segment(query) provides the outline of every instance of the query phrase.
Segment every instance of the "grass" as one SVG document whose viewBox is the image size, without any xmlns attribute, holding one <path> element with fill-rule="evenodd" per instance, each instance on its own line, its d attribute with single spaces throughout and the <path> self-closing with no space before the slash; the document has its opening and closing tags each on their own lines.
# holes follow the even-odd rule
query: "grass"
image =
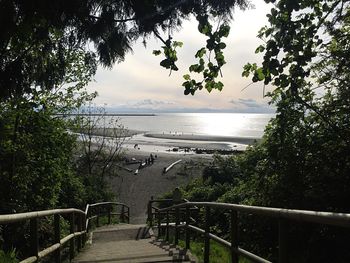
<svg viewBox="0 0 350 263">
<path fill-rule="evenodd" d="M 231 261 L 231 257 L 230 250 L 224 246 L 217 242 L 213 240 L 210 240 L 210 245 L 209 262 L 214 263 L 230 263 Z M 204 261 L 204 242 L 205 241 L 197 239 L 199 240 L 191 240 L 190 245 L 190 250 L 193 255 L 197 258 L 199 263 L 205 262 Z M 250 263 L 251 261 L 242 257 L 239 257 L 239 263 Z M 172 243 L 174 242 L 174 235 L 171 230 L 169 234 L 169 242 Z M 185 240 L 184 240 L 180 238 L 179 241 L 179 246 L 183 248 L 185 248 Z"/>
<path fill-rule="evenodd" d="M 99 226 L 109 225 L 108 224 L 108 216 L 100 216 L 99 219 Z M 116 224 L 123 223 L 119 220 L 120 219 L 115 217 L 117 216 L 111 216 L 111 225 Z M 96 219 L 92 219 L 90 222 L 90 229 L 92 230 L 96 228 L 97 226 L 97 221 Z"/>
</svg>

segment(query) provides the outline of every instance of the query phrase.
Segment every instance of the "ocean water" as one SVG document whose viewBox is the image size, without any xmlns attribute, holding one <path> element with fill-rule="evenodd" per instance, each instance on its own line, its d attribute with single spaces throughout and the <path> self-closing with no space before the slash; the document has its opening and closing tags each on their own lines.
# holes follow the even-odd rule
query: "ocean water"
<svg viewBox="0 0 350 263">
<path fill-rule="evenodd" d="M 237 137 L 251 137 L 258 138 L 262 137 L 265 127 L 270 119 L 274 117 L 274 114 L 253 114 L 231 113 L 158 113 L 154 116 L 123 116 L 119 117 L 121 122 L 125 128 L 132 130 L 154 133 L 180 133 L 198 135 L 228 136 Z"/>
</svg>

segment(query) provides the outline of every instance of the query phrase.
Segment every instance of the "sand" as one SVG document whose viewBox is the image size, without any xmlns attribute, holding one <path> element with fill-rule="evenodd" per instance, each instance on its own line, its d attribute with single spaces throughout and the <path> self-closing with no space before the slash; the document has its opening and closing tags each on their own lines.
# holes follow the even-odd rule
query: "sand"
<svg viewBox="0 0 350 263">
<path fill-rule="evenodd" d="M 140 169 L 137 175 L 133 174 L 140 164 L 129 164 L 123 163 L 122 166 L 133 171 L 129 172 L 124 169 L 119 170 L 120 177 L 110 179 L 110 185 L 112 189 L 117 196 L 119 202 L 122 202 L 130 206 L 131 223 L 145 223 L 147 216 L 147 204 L 151 197 L 160 197 L 165 193 L 173 190 L 179 186 L 184 186 L 195 178 L 200 177 L 206 164 L 210 163 L 212 159 L 212 155 L 180 154 L 157 152 L 152 152 L 158 156 L 154 161 L 154 163 L 149 165 L 144 168 Z M 137 160 L 143 160 L 150 156 L 150 152 L 132 149 L 127 149 L 126 155 L 129 159 L 134 158 Z M 182 161 L 174 166 L 169 172 L 163 174 L 164 168 L 181 159 Z"/>
<path fill-rule="evenodd" d="M 186 185 L 195 178 L 201 177 L 203 169 L 212 161 L 212 155 L 208 154 L 196 154 L 200 148 L 202 153 L 212 153 L 219 150 L 223 154 L 236 154 L 245 149 L 247 145 L 253 142 L 256 138 L 240 138 L 234 137 L 212 136 L 173 133 L 171 134 L 147 133 L 141 133 L 135 134 L 135 131 L 129 131 L 130 137 L 127 138 L 123 145 L 126 157 L 130 160 L 132 159 L 145 161 L 151 154 L 158 155 L 153 164 L 148 165 L 143 168 L 136 174 L 135 173 L 139 166 L 138 162 L 134 164 L 121 163 L 118 172 L 119 176 L 110 179 L 110 185 L 113 191 L 116 195 L 118 201 L 130 206 L 131 223 L 145 223 L 147 216 L 147 205 L 152 196 L 157 199 L 168 192 L 172 191 L 177 187 Z M 168 173 L 164 174 L 162 170 L 180 159 L 183 160 L 174 166 Z"/>
<path fill-rule="evenodd" d="M 145 133 L 144 136 L 147 137 L 166 139 L 170 139 L 189 140 L 197 141 L 222 142 L 229 142 L 241 144 L 251 144 L 255 142 L 253 141 L 257 141 L 261 139 L 258 138 L 250 137 L 242 137 L 226 136 L 204 135 L 199 135 L 179 133 Z"/>
</svg>

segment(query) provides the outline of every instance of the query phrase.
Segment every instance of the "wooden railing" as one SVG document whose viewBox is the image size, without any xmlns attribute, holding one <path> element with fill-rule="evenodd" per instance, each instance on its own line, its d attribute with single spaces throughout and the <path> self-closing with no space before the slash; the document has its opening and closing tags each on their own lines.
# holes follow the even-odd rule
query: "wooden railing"
<svg viewBox="0 0 350 263">
<path fill-rule="evenodd" d="M 150 226 L 153 226 L 154 219 L 157 218 L 158 214 L 158 210 L 162 207 L 169 207 L 179 203 L 190 202 L 186 199 L 182 199 L 179 201 L 175 201 L 172 199 L 153 199 L 153 197 L 148 201 L 147 214 L 147 220 Z M 198 207 L 192 207 L 191 210 L 194 210 L 198 212 Z M 175 213 L 174 211 L 169 211 L 168 214 L 168 216 Z M 158 204 L 158 206 L 153 205 L 155 204 Z M 194 220 L 193 217 L 192 220 Z"/>
<path fill-rule="evenodd" d="M 96 225 L 99 226 L 99 218 L 102 216 L 108 216 L 108 223 L 111 224 L 111 217 L 114 215 L 118 216 L 121 221 L 129 222 L 130 211 L 128 206 L 122 203 L 112 202 L 102 202 L 104 203 L 88 204 L 85 211 L 73 208 L 48 210 L 14 214 L 0 215 L 0 225 L 6 225 L 21 222 L 29 221 L 29 226 L 30 246 L 31 256 L 21 261 L 21 263 L 25 263 L 36 262 L 49 255 L 53 254 L 56 263 L 61 263 L 61 248 L 69 241 L 69 257 L 71 261 L 74 258 L 75 250 L 79 251 L 84 245 L 86 241 L 88 232 L 91 225 L 92 220 L 96 219 Z M 39 219 L 45 218 L 53 215 L 54 244 L 40 251 L 39 248 L 39 235 L 38 231 L 39 223 Z M 69 234 L 61 239 L 61 219 L 65 220 L 69 220 Z M 116 210 L 117 212 L 113 212 L 113 206 L 117 207 Z M 120 206 L 120 212 L 117 211 Z"/>
<path fill-rule="evenodd" d="M 278 218 L 278 262 L 288 262 L 288 221 L 294 221 L 309 222 L 319 224 L 336 226 L 350 228 L 350 214 L 342 213 L 320 212 L 314 211 L 298 210 L 274 208 L 211 202 L 185 202 L 164 208 L 160 208 L 149 206 L 154 210 L 149 213 L 149 221 L 152 225 L 153 219 L 153 215 L 156 215 L 158 231 L 158 235 L 165 231 L 165 239 L 169 242 L 169 231 L 170 227 L 175 227 L 174 240 L 175 245 L 178 245 L 180 229 L 185 228 L 185 248 L 190 250 L 191 230 L 204 236 L 204 262 L 209 263 L 210 240 L 214 240 L 231 250 L 230 251 L 233 263 L 238 263 L 238 257 L 241 256 L 255 262 L 261 262 L 265 263 L 270 261 L 243 249 L 238 246 L 238 213 L 242 213 L 260 215 L 270 217 Z M 225 240 L 217 236 L 210 232 L 210 223 L 211 209 L 218 209 L 230 214 L 230 241 Z M 204 230 L 192 224 L 191 212 L 199 208 L 205 209 L 204 222 Z M 170 213 L 174 215 L 175 222 L 170 222 L 169 217 Z M 161 199 L 156 201 L 161 203 Z"/>
</svg>

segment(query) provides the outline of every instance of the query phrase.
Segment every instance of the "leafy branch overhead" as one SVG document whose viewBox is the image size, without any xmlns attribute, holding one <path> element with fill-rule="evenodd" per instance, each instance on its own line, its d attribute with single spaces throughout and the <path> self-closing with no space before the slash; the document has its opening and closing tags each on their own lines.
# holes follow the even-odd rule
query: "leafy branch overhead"
<svg viewBox="0 0 350 263">
<path fill-rule="evenodd" d="M 224 57 L 223 50 L 227 45 L 220 39 L 229 35 L 230 27 L 225 23 L 219 24 L 216 30 L 213 32 L 213 27 L 210 23 L 207 15 L 206 15 L 196 17 L 199 23 L 198 28 L 199 32 L 208 37 L 206 46 L 198 50 L 195 56 L 198 60 L 198 63 L 190 66 L 188 71 L 200 74 L 202 74 L 203 79 L 201 81 L 197 81 L 188 74 L 184 75 L 185 82 L 181 85 L 185 87 L 184 95 L 190 94 L 194 95 L 196 91 L 205 88 L 209 93 L 214 89 L 221 91 L 224 85 L 221 81 L 216 81 L 220 74 L 222 78 L 221 68 L 226 62 Z"/>
<path fill-rule="evenodd" d="M 91 51 L 90 47 L 94 46 L 96 57 L 94 58 L 102 66 L 110 68 L 116 63 L 124 61 L 126 54 L 131 51 L 134 43 L 140 38 L 144 40 L 154 35 L 158 38 L 157 32 L 168 30 L 172 32 L 181 29 L 182 22 L 192 16 L 206 20 L 206 16 L 200 16 L 211 10 L 216 13 L 225 21 L 229 20 L 235 7 L 245 9 L 248 5 L 248 1 L 216 0 L 189 1 L 180 0 L 158 1 L 154 0 L 134 1 L 123 0 L 119 1 L 89 1 L 75 0 L 73 4 L 64 0 L 40 1 L 39 5 L 33 5 L 27 1 L 15 0 L 11 1 L 5 1 L 0 10 L 0 18 L 1 22 L 0 31 L 0 98 L 6 100 L 12 97 L 32 93 L 36 83 L 49 91 L 64 78 L 66 69 L 69 65 L 62 54 L 67 50 L 72 51 L 80 50 L 88 53 Z M 162 51 L 166 58 L 160 64 L 166 68 L 171 70 L 177 70 L 177 61 L 176 48 L 182 45 L 181 42 L 173 41 L 170 36 L 163 44 Z M 201 21 L 201 31 L 210 36 L 209 25 L 205 21 Z M 208 70 L 214 73 L 214 65 Z M 57 61 L 52 60 L 57 57 Z"/>
<path fill-rule="evenodd" d="M 341 28 L 349 14 L 349 2 L 341 0 L 319 1 L 296 0 L 292 1 L 281 1 L 272 8 L 270 14 L 267 15 L 270 25 L 262 27 L 257 36 L 265 42 L 258 47 L 254 53 L 263 53 L 263 62 L 261 66 L 249 63 L 245 65 L 242 75 L 246 77 L 252 75 L 252 82 L 264 81 L 264 84 L 272 84 L 296 97 L 302 88 L 308 85 L 313 85 L 313 83 L 308 81 L 312 74 L 315 62 L 320 60 L 321 54 L 328 53 L 329 48 L 333 42 L 328 40 L 338 36 L 338 39 L 347 39 L 347 34 L 343 32 Z"/>
<path fill-rule="evenodd" d="M 209 21 L 209 15 L 197 15 L 198 25 L 198 31 L 208 37 L 206 46 L 198 50 L 194 57 L 198 59 L 198 63 L 194 64 L 189 67 L 189 71 L 192 73 L 197 73 L 202 75 L 202 81 L 197 81 L 188 74 L 183 75 L 185 82 L 181 85 L 185 88 L 184 93 L 186 95 L 190 94 L 194 95 L 197 90 L 202 90 L 204 87 L 209 93 L 214 89 L 221 91 L 224 85 L 221 81 L 217 81 L 218 76 L 222 77 L 221 68 L 226 62 L 224 57 L 223 50 L 227 45 L 221 39 L 229 35 L 230 27 L 225 23 L 221 23 L 221 19 L 217 28 L 214 32 L 213 27 Z M 178 69 L 175 63 L 178 59 L 176 49 L 178 47 L 182 47 L 183 43 L 176 41 L 172 41 L 171 36 L 165 41 L 161 38 L 157 32 L 154 34 L 166 45 L 162 46 L 163 51 L 154 49 L 153 54 L 157 56 L 162 54 L 166 57 L 159 64 L 166 69 L 170 69 L 170 75 L 172 70 L 177 71 Z M 217 16 L 214 13 L 213 16 Z"/>
<path fill-rule="evenodd" d="M 167 69 L 170 69 L 170 75 L 172 70 L 176 71 L 179 69 L 178 68 L 175 63 L 176 63 L 177 59 L 178 61 L 176 49 L 178 47 L 182 47 L 184 43 L 177 41 L 172 41 L 172 37 L 169 37 L 168 40 L 164 41 L 165 46 L 162 46 L 163 52 L 160 50 L 153 50 L 153 54 L 157 56 L 163 53 L 165 57 L 160 63 L 161 66 Z"/>
</svg>

